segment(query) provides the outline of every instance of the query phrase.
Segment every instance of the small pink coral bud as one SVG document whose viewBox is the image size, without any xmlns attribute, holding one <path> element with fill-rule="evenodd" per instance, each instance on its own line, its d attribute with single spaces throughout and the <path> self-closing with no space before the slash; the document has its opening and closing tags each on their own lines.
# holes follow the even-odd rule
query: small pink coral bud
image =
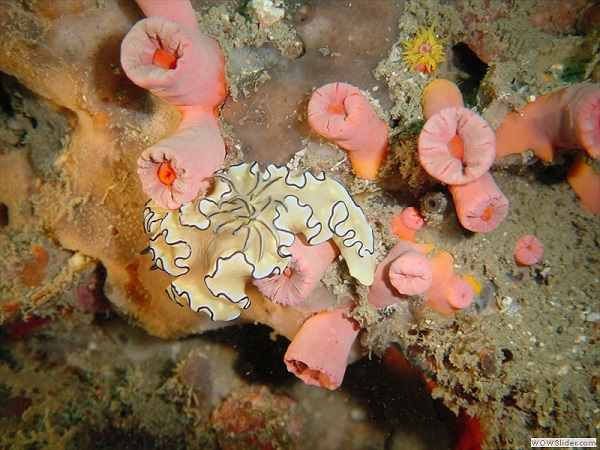
<svg viewBox="0 0 600 450">
<path fill-rule="evenodd" d="M 449 306 L 455 309 L 461 309 L 465 308 L 471 304 L 474 296 L 474 292 L 472 286 L 466 281 L 457 277 L 450 281 L 446 289 L 447 295 L 447 301 Z"/>
<path fill-rule="evenodd" d="M 389 278 L 392 285 L 396 288 L 399 293 L 407 295 L 414 295 L 423 293 L 430 287 L 432 280 L 432 270 L 427 257 L 415 249 L 407 241 L 401 245 L 397 244 L 394 248 L 398 247 L 397 251 L 401 252 L 392 262 L 389 268 Z"/>
<path fill-rule="evenodd" d="M 291 306 L 299 304 L 309 296 L 323 276 L 325 271 L 339 253 L 338 249 L 332 241 L 328 241 L 315 245 L 306 244 L 301 236 L 297 236 L 289 251 L 293 258 L 282 274 L 273 275 L 260 279 L 253 279 L 252 282 L 264 296 L 276 303 L 286 306 Z"/>
<path fill-rule="evenodd" d="M 517 240 L 514 254 L 514 258 L 518 266 L 527 266 L 535 264 L 541 259 L 543 252 L 543 245 L 534 235 L 522 235 Z"/>
<path fill-rule="evenodd" d="M 433 276 L 433 281 L 429 289 L 424 293 L 429 299 L 428 305 L 437 312 L 443 315 L 449 315 L 457 311 L 470 305 L 474 296 L 473 289 L 469 283 L 459 277 L 454 276 L 454 259 L 447 251 L 440 251 L 430 260 Z"/>
<path fill-rule="evenodd" d="M 486 173 L 474 182 L 463 185 L 449 186 L 449 189 L 453 196 L 458 218 L 463 227 L 471 231 L 478 232 L 489 232 L 497 228 L 500 224 L 507 216 L 509 203 L 507 199 L 497 186 L 490 173 Z"/>
<path fill-rule="evenodd" d="M 167 0 L 136 0 L 136 2 L 146 17 L 163 17 L 186 26 L 193 29 L 198 29 L 198 24 L 194 10 L 189 0 L 165 1 Z"/>
<path fill-rule="evenodd" d="M 428 258 L 419 251 L 419 246 L 408 241 L 400 241 L 390 251 L 384 260 L 379 263 L 375 272 L 374 281 L 369 290 L 367 298 L 372 305 L 379 308 L 390 306 L 402 299 L 402 295 L 412 295 L 424 293 L 430 286 L 432 281 L 432 272 Z"/>
<path fill-rule="evenodd" d="M 402 210 L 401 215 L 402 220 L 404 224 L 407 227 L 413 230 L 418 230 L 422 228 L 424 224 L 424 220 L 423 216 L 420 211 L 420 210 L 414 207 L 407 207 Z"/>
<path fill-rule="evenodd" d="M 454 106 L 443 109 L 427 120 L 419 136 L 418 149 L 421 165 L 432 177 L 444 183 L 451 185 L 471 183 L 486 173 L 494 162 L 495 152 L 495 140 L 494 133 L 484 119 L 475 113 L 463 107 Z"/>
<path fill-rule="evenodd" d="M 353 319 L 346 316 L 350 308 L 339 308 L 319 313 L 309 318 L 302 326 L 297 334 L 293 339 L 284 356 L 284 360 L 288 370 L 303 380 L 306 384 L 325 387 L 331 390 L 337 389 L 341 385 L 345 372 L 351 348 L 360 330 L 359 324 Z"/>
<path fill-rule="evenodd" d="M 421 229 L 424 224 L 424 219 L 420 211 L 414 207 L 407 207 L 395 216 L 392 221 L 390 227 L 393 234 L 399 238 L 404 240 L 415 241 L 417 230 Z"/>
<path fill-rule="evenodd" d="M 213 173 L 221 168 L 225 155 L 225 148 L 216 118 L 210 113 L 202 115 L 186 115 L 175 133 L 142 152 L 138 160 L 138 172 L 142 185 L 142 189 L 160 207 L 166 209 L 175 209 L 197 197 L 200 191 L 209 187 Z"/>
<path fill-rule="evenodd" d="M 547 161 L 554 159 L 559 148 L 576 149 L 583 149 L 595 159 L 600 159 L 600 83 L 579 83 L 539 97 L 534 101 L 525 106 L 522 113 L 514 112 L 508 115 L 507 119 L 496 131 L 497 153 L 495 158 L 499 159 L 509 154 L 520 153 L 530 148 L 540 158 Z"/>
<path fill-rule="evenodd" d="M 121 44 L 121 64 L 127 76 L 137 85 L 148 90 L 166 102 L 177 107 L 189 107 L 200 108 L 206 111 L 213 111 L 225 98 L 227 91 L 224 75 L 224 57 L 216 41 L 200 32 L 197 28 L 190 28 L 163 17 L 152 17 L 139 21 L 127 34 Z"/>
<path fill-rule="evenodd" d="M 348 151 L 348 158 L 358 178 L 369 180 L 377 180 L 379 176 L 379 170 L 387 154 L 387 126 L 377 115 L 373 107 L 366 97 L 354 86 L 344 83 L 330 83 L 316 90 L 309 101 L 307 115 L 310 125 L 317 133 L 326 138 L 332 140 L 338 145 Z"/>
</svg>

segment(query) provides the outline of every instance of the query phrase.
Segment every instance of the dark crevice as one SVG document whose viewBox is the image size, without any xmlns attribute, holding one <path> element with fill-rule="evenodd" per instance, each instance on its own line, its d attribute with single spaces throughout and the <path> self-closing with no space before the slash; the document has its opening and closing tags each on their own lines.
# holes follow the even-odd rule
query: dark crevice
<svg viewBox="0 0 600 450">
<path fill-rule="evenodd" d="M 452 61 L 455 67 L 461 71 L 462 76 L 462 80 L 459 85 L 465 104 L 469 107 L 476 105 L 476 95 L 482 80 L 487 72 L 488 66 L 481 60 L 477 56 L 465 43 L 460 42 L 452 47 Z"/>
</svg>

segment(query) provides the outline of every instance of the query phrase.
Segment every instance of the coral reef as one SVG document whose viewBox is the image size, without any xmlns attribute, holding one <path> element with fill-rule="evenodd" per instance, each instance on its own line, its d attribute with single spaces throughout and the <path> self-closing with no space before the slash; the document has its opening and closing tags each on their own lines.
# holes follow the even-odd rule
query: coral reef
<svg viewBox="0 0 600 450">
<path fill-rule="evenodd" d="M 227 398 L 213 411 L 212 418 L 217 436 L 217 441 L 220 448 L 224 450 L 235 450 L 241 448 L 251 449 L 280 448 L 298 448 L 301 432 L 301 423 L 296 411 L 296 402 L 289 396 L 272 394 L 267 388 L 251 388 L 238 391 Z"/>
</svg>

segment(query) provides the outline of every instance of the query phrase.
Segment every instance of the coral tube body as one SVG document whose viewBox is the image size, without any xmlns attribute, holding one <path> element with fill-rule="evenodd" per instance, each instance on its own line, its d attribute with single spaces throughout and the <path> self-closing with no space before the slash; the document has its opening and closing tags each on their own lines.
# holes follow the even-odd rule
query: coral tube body
<svg viewBox="0 0 600 450">
<path fill-rule="evenodd" d="M 496 130 L 497 148 L 496 158 L 499 159 L 507 155 L 522 152 L 530 148 L 540 159 L 548 161 L 554 159 L 559 148 L 574 149 L 583 149 L 595 159 L 600 159 L 600 84 L 594 83 L 579 83 L 539 97 L 533 102 L 526 105 L 522 113 L 514 112 L 510 114 L 502 125 Z"/>
<path fill-rule="evenodd" d="M 567 174 L 567 181 L 571 187 L 578 196 L 583 206 L 590 212 L 596 215 L 600 213 L 600 174 L 594 169 L 593 165 L 583 153 L 576 157 Z"/>
<path fill-rule="evenodd" d="M 486 173 L 473 183 L 462 185 L 448 186 L 453 197 L 456 207 L 457 216 L 462 226 L 470 231 L 479 232 L 488 232 L 492 231 L 498 227 L 508 214 L 508 208 L 509 204 L 508 200 L 500 190 L 492 177 L 490 173 Z"/>
<path fill-rule="evenodd" d="M 303 380 L 306 384 L 325 387 L 331 390 L 337 389 L 342 383 L 351 349 L 360 329 L 359 324 L 353 319 L 345 315 L 349 312 L 349 308 L 339 308 L 319 313 L 311 317 L 303 324 L 298 333 L 293 339 L 284 356 L 284 360 L 288 370 Z"/>
<path fill-rule="evenodd" d="M 354 86 L 344 83 L 330 83 L 316 90 L 309 101 L 307 116 L 311 127 L 320 135 L 333 141 L 338 145 L 348 151 L 348 157 L 358 179 L 375 180 L 379 178 L 379 170 L 387 154 L 387 126 L 377 115 L 373 107 L 366 97 Z"/>
<path fill-rule="evenodd" d="M 433 275 L 433 281 L 430 287 L 425 293 L 429 300 L 428 304 L 430 308 L 443 315 L 449 315 L 470 305 L 474 296 L 474 292 L 469 283 L 454 274 L 454 259 L 447 251 L 441 251 L 430 259 Z"/>
<path fill-rule="evenodd" d="M 445 108 L 454 106 L 457 107 L 462 107 L 464 106 L 462 94 L 456 84 L 448 80 L 440 78 L 435 78 L 424 88 L 422 102 L 424 118 L 427 120 Z"/>
<path fill-rule="evenodd" d="M 197 29 L 198 27 L 195 13 L 190 1 L 186 0 L 169 1 L 161 0 L 136 0 L 136 2 L 146 17 L 164 17 L 193 29 Z"/>
</svg>

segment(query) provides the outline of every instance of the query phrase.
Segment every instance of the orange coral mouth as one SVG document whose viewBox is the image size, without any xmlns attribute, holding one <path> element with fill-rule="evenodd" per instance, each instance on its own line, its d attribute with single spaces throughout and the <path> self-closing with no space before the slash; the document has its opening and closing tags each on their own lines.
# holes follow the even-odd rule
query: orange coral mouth
<svg viewBox="0 0 600 450">
<path fill-rule="evenodd" d="M 173 56 L 162 49 L 157 49 L 154 53 L 152 60 L 152 64 L 162 68 L 171 70 L 177 68 L 177 57 Z"/>
<path fill-rule="evenodd" d="M 345 108 L 342 102 L 333 102 L 329 105 L 328 110 L 328 112 L 332 114 L 344 115 L 346 114 L 345 109 Z"/>
<path fill-rule="evenodd" d="M 464 144 L 462 139 L 459 135 L 455 135 L 447 144 L 448 149 L 451 155 L 458 159 L 462 160 L 464 155 Z"/>
<path fill-rule="evenodd" d="M 484 211 L 481 217 L 482 220 L 484 221 L 488 221 L 492 218 L 493 214 L 493 208 L 489 206 L 484 210 Z"/>
<path fill-rule="evenodd" d="M 177 177 L 175 172 L 169 162 L 164 162 L 159 165 L 158 171 L 158 177 L 160 181 L 164 184 L 168 186 L 172 185 Z"/>
</svg>

